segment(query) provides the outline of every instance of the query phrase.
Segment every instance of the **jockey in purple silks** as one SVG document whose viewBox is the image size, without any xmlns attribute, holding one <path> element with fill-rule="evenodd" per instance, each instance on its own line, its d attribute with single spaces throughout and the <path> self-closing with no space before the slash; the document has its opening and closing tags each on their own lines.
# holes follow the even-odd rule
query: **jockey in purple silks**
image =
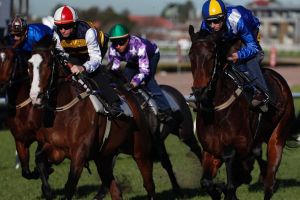
<svg viewBox="0 0 300 200">
<path fill-rule="evenodd" d="M 109 57 L 109 61 L 112 62 L 112 70 L 119 70 L 121 61 L 127 62 L 124 70 L 124 74 L 127 79 L 130 83 L 131 87 L 136 88 L 142 83 L 145 85 L 145 89 L 149 92 L 157 104 L 158 108 L 158 116 L 160 120 L 167 123 L 173 120 L 172 115 L 172 111 L 168 102 L 166 98 L 162 92 L 155 79 L 155 75 L 158 63 L 160 58 L 160 54 L 159 49 L 156 44 L 148 40 L 134 35 L 130 35 L 128 29 L 124 25 L 120 24 L 116 24 L 110 29 L 109 33 L 109 37 L 112 44 L 110 46 L 108 55 Z"/>
</svg>

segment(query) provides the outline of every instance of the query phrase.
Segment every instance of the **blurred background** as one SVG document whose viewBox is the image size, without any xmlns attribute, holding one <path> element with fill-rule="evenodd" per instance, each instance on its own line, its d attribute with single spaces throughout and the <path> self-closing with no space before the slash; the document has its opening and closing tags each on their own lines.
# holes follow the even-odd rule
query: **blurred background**
<svg viewBox="0 0 300 200">
<path fill-rule="evenodd" d="M 66 1 L 54 0 L 49 1 L 31 0 L 0 0 L 0 36 L 6 35 L 6 27 L 11 17 L 17 14 L 26 18 L 29 23 L 42 22 L 51 26 L 53 14 L 58 7 L 64 4 L 70 5 L 76 9 L 81 19 L 95 22 L 103 31 L 107 32 L 112 25 L 117 22 L 126 24 L 132 33 L 140 35 L 156 42 L 160 48 L 162 56 L 159 68 L 166 70 L 184 71 L 189 69 L 189 61 L 187 57 L 187 52 L 190 46 L 190 42 L 187 29 L 189 24 L 194 25 L 196 29 L 199 29 L 201 20 L 201 8 L 204 0 L 154 0 L 150 1 L 142 0 L 103 0 L 99 1 L 91 0 L 70 0 Z M 261 44 L 266 53 L 264 65 L 276 66 L 277 65 L 298 65 L 300 61 L 299 57 L 300 53 L 300 2 L 296 0 L 248 0 L 244 1 L 240 0 L 226 0 L 226 4 L 242 5 L 253 11 L 256 16 L 261 20 Z"/>
<path fill-rule="evenodd" d="M 11 18 L 17 14 L 27 19 L 29 23 L 41 22 L 53 27 L 52 16 L 57 8 L 65 4 L 72 6 L 77 10 L 80 19 L 94 22 L 101 29 L 107 33 L 114 23 L 125 23 L 132 33 L 145 37 L 156 42 L 161 50 L 161 58 L 156 79 L 161 84 L 167 84 L 175 87 L 182 93 L 188 97 L 191 92 L 192 76 L 188 56 L 190 45 L 190 39 L 188 33 L 188 25 L 193 24 L 196 30 L 200 28 L 201 18 L 201 10 L 204 0 L 90 0 L 70 0 L 66 1 L 54 0 L 0 0 L 0 38 L 7 33 L 7 25 Z M 261 22 L 261 44 L 266 54 L 263 63 L 264 67 L 271 67 L 278 72 L 286 79 L 292 90 L 295 98 L 295 110 L 298 115 L 300 107 L 300 0 L 225 0 L 226 4 L 242 5 L 253 11 Z M 15 143 L 8 129 L 0 130 L 0 152 L 5 152 L 0 155 L 0 189 L 0 196 L 4 199 L 42 199 L 40 191 L 40 181 L 32 181 L 28 185 L 28 180 L 22 179 L 20 170 L 15 165 Z M 166 141 L 167 149 L 178 179 L 189 199 L 209 199 L 202 190 L 199 194 L 201 168 L 195 156 L 177 138 L 170 136 Z M 280 186 L 273 199 L 277 200 L 288 199 L 298 199 L 300 194 L 300 175 L 299 171 L 300 165 L 299 157 L 300 151 L 299 149 L 285 149 L 283 158 L 278 175 L 278 185 Z M 142 184 L 141 178 L 137 172 L 137 167 L 129 156 L 121 155 L 116 167 L 115 174 L 124 192 L 125 199 L 145 199 L 145 192 L 141 186 Z M 93 175 L 91 175 L 85 169 L 79 183 L 76 199 L 92 199 L 98 189 L 99 181 L 95 168 L 92 164 Z M 159 164 L 154 165 L 154 176 L 158 195 L 158 199 L 173 199 L 170 183 L 165 172 Z M 238 192 L 238 196 L 242 199 L 256 200 L 263 198 L 262 187 L 256 181 L 259 171 L 256 165 L 253 174 L 253 180 L 250 186 L 243 186 Z M 55 172 L 51 177 L 51 182 L 58 197 L 62 196 L 63 188 L 69 169 L 68 161 L 55 168 Z M 35 147 L 31 147 L 31 168 L 34 164 Z M 224 180 L 224 168 L 218 176 L 220 180 Z"/>
</svg>

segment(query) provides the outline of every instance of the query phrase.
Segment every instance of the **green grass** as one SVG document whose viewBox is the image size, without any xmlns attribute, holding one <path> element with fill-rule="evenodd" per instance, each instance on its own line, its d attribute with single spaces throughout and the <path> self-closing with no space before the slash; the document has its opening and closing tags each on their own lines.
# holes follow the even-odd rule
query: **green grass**
<svg viewBox="0 0 300 200">
<path fill-rule="evenodd" d="M 21 170 L 14 170 L 14 149 L 13 140 L 8 131 L 0 132 L 0 139 L 2 143 L 0 150 L 2 152 L 0 166 L 0 193 L 1 199 L 11 200 L 18 199 L 41 199 L 40 184 L 40 180 L 32 180 L 28 181 L 21 177 Z M 200 164 L 193 155 L 188 150 L 177 138 L 170 136 L 166 141 L 171 160 L 179 182 L 188 196 L 188 199 L 209 199 L 207 195 L 200 189 L 199 182 L 201 174 Z M 278 178 L 279 188 L 276 192 L 273 199 L 298 199 L 300 193 L 299 189 L 300 183 L 300 175 L 299 173 L 300 163 L 299 159 L 300 149 L 285 149 L 281 165 L 277 176 Z M 143 189 L 141 177 L 137 169 L 136 165 L 128 155 L 122 155 L 118 158 L 115 170 L 115 175 L 122 188 L 125 199 L 145 199 L 146 191 Z M 91 199 L 96 194 L 99 184 L 99 180 L 93 163 L 91 165 L 92 175 L 88 174 L 87 170 L 84 170 L 78 185 L 78 190 L 74 199 Z M 158 199 L 174 199 L 171 189 L 171 186 L 166 173 L 162 168 L 160 164 L 156 163 L 154 167 L 154 178 Z M 256 184 L 256 180 L 258 176 L 258 170 L 256 166 L 252 174 L 253 180 L 250 186 L 244 185 L 238 189 L 238 197 L 241 199 L 258 200 L 263 198 L 263 193 L 261 185 Z M 50 183 L 58 197 L 62 197 L 64 184 L 67 178 L 69 160 L 58 166 L 55 166 L 55 171 L 51 176 Z M 224 180 L 224 167 L 222 167 L 216 179 L 220 181 Z M 110 199 L 109 195 L 106 199 Z"/>
<path fill-rule="evenodd" d="M 15 150 L 14 141 L 9 131 L 0 131 L 0 144 L 0 199 L 11 200 L 23 200 L 42 199 L 40 185 L 40 180 L 27 180 L 22 177 L 20 169 L 16 170 L 14 167 L 15 161 Z M 169 153 L 172 164 L 178 180 L 183 189 L 188 199 L 196 200 L 201 199 L 206 200 L 210 199 L 200 188 L 199 184 L 201 173 L 200 163 L 193 154 L 189 152 L 188 148 L 184 145 L 174 136 L 169 136 L 166 141 L 167 149 Z M 281 165 L 277 174 L 278 188 L 272 199 L 275 200 L 295 200 L 299 199 L 300 192 L 299 188 L 300 184 L 300 161 L 299 157 L 300 153 L 300 148 L 296 149 L 286 149 L 284 151 Z M 136 165 L 130 156 L 121 154 L 118 158 L 115 169 L 115 175 L 123 191 L 124 199 L 145 199 L 146 193 L 142 185 L 142 180 Z M 87 170 L 83 171 L 82 175 L 77 188 L 77 192 L 74 199 L 92 199 L 97 192 L 100 182 L 94 165 L 91 161 L 90 166 L 93 174 L 89 174 Z M 154 168 L 154 179 L 156 187 L 157 197 L 163 200 L 174 199 L 171 189 L 171 185 L 167 175 L 159 163 L 155 163 Z M 258 176 L 258 168 L 256 164 L 252 173 L 253 179 L 250 185 L 244 185 L 238 188 L 237 194 L 240 199 L 254 200 L 263 199 L 263 195 L 262 186 L 256 183 Z M 69 161 L 67 160 L 58 166 L 54 166 L 55 171 L 50 178 L 50 183 L 58 199 L 62 197 L 64 185 L 67 179 L 69 165 Z M 222 167 L 218 173 L 217 180 L 222 181 L 225 176 L 224 167 Z M 31 167 L 33 167 L 35 145 L 30 149 L 32 150 L 31 161 Z M 300 107 L 300 100 L 295 101 L 297 112 Z M 300 91 L 300 87 L 293 87 L 293 91 Z M 109 196 L 104 199 L 110 199 Z"/>
</svg>

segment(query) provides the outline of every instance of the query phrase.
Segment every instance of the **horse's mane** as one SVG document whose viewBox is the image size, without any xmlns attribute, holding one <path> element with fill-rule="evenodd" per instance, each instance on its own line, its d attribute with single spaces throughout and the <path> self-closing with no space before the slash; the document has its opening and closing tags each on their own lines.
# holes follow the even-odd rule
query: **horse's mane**
<svg viewBox="0 0 300 200">
<path fill-rule="evenodd" d="M 43 37 L 43 38 L 33 45 L 33 51 L 38 50 L 45 49 L 43 50 L 50 49 L 53 47 L 54 47 L 54 41 L 52 37 L 53 36 L 47 35 Z"/>
</svg>

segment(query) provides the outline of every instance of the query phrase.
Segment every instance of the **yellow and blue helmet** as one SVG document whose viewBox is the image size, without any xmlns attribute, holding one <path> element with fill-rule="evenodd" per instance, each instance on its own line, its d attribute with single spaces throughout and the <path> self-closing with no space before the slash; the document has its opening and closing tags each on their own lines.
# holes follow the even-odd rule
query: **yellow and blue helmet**
<svg viewBox="0 0 300 200">
<path fill-rule="evenodd" d="M 224 16 L 226 13 L 226 8 L 224 2 L 221 0 L 208 0 L 203 4 L 202 11 L 202 16 L 205 20 L 211 18 L 219 17 L 220 16 Z"/>
</svg>

